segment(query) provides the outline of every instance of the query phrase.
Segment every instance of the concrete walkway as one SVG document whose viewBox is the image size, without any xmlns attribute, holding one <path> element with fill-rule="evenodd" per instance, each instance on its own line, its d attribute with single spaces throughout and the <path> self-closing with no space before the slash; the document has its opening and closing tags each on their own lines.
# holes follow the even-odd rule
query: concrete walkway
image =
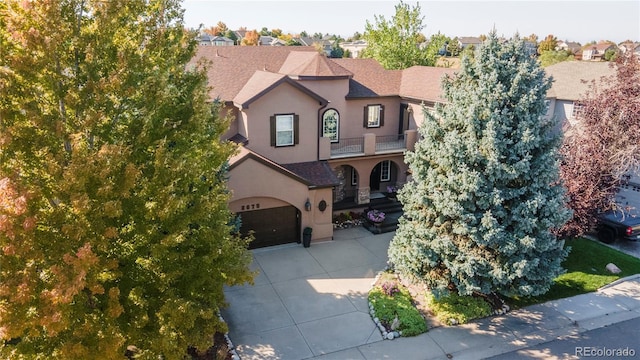
<svg viewBox="0 0 640 360">
<path fill-rule="evenodd" d="M 388 245 L 394 233 L 373 235 L 361 227 L 335 231 L 334 241 L 323 243 L 313 243 L 309 249 L 296 244 L 253 250 L 253 268 L 260 271 L 253 286 L 246 285 L 226 289 L 225 294 L 230 306 L 222 312 L 230 328 L 229 335 L 242 359 L 333 359 L 337 360 L 354 359 L 360 360 L 389 359 L 479 359 L 497 355 L 609 325 L 616 322 L 640 317 L 640 275 L 616 282 L 596 292 L 537 305 L 511 312 L 504 316 L 482 319 L 466 325 L 434 328 L 419 336 L 384 341 L 368 314 L 367 293 L 376 274 L 386 266 Z"/>
</svg>

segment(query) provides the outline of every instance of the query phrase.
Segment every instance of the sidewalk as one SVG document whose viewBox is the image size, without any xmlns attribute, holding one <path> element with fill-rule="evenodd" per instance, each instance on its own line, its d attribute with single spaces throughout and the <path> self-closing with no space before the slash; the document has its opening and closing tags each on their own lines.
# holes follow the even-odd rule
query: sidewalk
<svg viewBox="0 0 640 360">
<path fill-rule="evenodd" d="M 361 227 L 336 231 L 334 241 L 313 244 L 309 249 L 297 244 L 254 250 L 253 268 L 260 271 L 254 285 L 229 288 L 225 292 L 229 307 L 222 312 L 230 327 L 230 336 L 241 359 L 333 359 L 337 360 L 418 359 L 479 359 L 498 355 L 549 341 L 560 337 L 574 335 L 618 322 L 640 317 L 640 274 L 620 280 L 592 293 L 545 303 L 510 312 L 503 316 L 496 316 L 453 327 L 438 327 L 418 336 L 384 341 L 368 314 L 367 293 L 377 272 L 384 268 L 387 258 L 386 252 L 393 233 L 373 235 Z"/>
</svg>

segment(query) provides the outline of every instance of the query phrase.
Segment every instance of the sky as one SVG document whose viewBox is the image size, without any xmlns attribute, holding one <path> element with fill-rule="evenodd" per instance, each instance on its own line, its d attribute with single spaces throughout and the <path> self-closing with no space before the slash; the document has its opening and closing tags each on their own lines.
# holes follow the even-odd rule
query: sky
<svg viewBox="0 0 640 360">
<path fill-rule="evenodd" d="M 640 0 L 608 1 L 562 0 L 552 1 L 491 1 L 467 0 L 431 1 L 419 1 L 425 27 L 422 32 L 428 37 L 439 32 L 449 37 L 472 36 L 486 34 L 495 28 L 499 36 L 510 37 L 517 33 L 523 37 L 535 33 L 540 41 L 550 33 L 560 40 L 575 41 L 584 44 L 591 41 L 609 40 L 618 43 L 628 39 L 640 41 Z M 296 34 L 305 30 L 310 36 L 316 32 L 334 34 L 347 38 L 357 32 L 363 33 L 367 21 L 374 24 L 376 15 L 391 20 L 399 1 L 379 0 L 355 0 L 348 1 L 324 0 L 308 1 L 304 0 L 290 1 L 263 0 L 258 1 L 186 0 L 182 3 L 185 10 L 184 18 L 187 27 L 196 28 L 201 24 L 205 27 L 213 26 L 221 21 L 234 30 L 245 26 L 248 30 L 265 28 L 280 29 L 285 33 Z M 412 6 L 416 5 L 416 1 L 404 1 Z"/>
</svg>

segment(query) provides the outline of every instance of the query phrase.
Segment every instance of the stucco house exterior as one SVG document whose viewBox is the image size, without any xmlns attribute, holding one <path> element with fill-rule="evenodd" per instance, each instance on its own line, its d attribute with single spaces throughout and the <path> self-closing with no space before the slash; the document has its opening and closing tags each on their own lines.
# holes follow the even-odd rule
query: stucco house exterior
<svg viewBox="0 0 640 360">
<path fill-rule="evenodd" d="M 215 48 L 200 46 L 194 62 L 203 57 L 211 62 L 207 73 L 211 87 L 210 98 L 223 104 L 223 115 L 231 117 L 231 124 L 222 139 L 238 142 L 240 150 L 230 161 L 229 185 L 232 195 L 229 205 L 232 211 L 241 215 L 244 231 L 253 230 L 256 241 L 250 246 L 257 247 L 300 241 L 303 229 L 310 226 L 313 241 L 331 239 L 333 235 L 332 218 L 334 207 L 344 208 L 362 206 L 386 191 L 387 186 L 401 186 L 407 182 L 408 168 L 404 161 L 405 152 L 414 148 L 423 116 L 423 106 L 427 111 L 441 101 L 441 81 L 444 75 L 455 73 L 453 69 L 417 66 L 401 70 L 386 70 L 374 59 L 331 59 L 309 46 L 241 46 Z M 547 95 L 549 107 L 546 117 L 556 116 L 563 124 L 572 125 L 580 111 L 579 101 L 589 85 L 581 80 L 595 80 L 614 72 L 608 63 L 571 61 L 557 64 L 544 69 L 556 80 Z"/>
<path fill-rule="evenodd" d="M 408 167 L 404 162 L 404 151 L 413 149 L 422 116 L 422 105 L 432 106 L 440 100 L 440 82 L 443 75 L 453 71 L 445 68 L 415 67 L 403 70 L 386 70 L 373 59 L 329 59 L 312 47 L 217 47 L 200 47 L 193 63 L 202 57 L 209 60 L 208 76 L 211 87 L 210 98 L 223 103 L 223 114 L 232 117 L 231 125 L 223 138 L 240 144 L 240 151 L 230 160 L 229 185 L 232 195 L 229 209 L 242 216 L 243 228 L 253 230 L 256 239 L 252 247 L 299 241 L 303 228 L 312 227 L 312 240 L 331 239 L 333 235 L 332 213 L 334 203 L 366 204 L 390 185 L 397 186 L 406 183 Z"/>
</svg>

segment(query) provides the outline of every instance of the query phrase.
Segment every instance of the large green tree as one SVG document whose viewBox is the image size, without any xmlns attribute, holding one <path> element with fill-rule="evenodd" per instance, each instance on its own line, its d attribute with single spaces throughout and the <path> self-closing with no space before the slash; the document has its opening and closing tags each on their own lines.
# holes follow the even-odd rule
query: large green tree
<svg viewBox="0 0 640 360">
<path fill-rule="evenodd" d="M 179 0 L 53 0 L 31 1 L 5 0 L 0 3 L 0 357 L 15 359 L 121 359 L 128 345 L 136 346 L 142 359 L 180 359 L 191 345 L 206 350 L 215 331 L 225 331 L 216 313 L 224 303 L 223 286 L 251 280 L 246 240 L 235 235 L 232 216 L 227 207 L 226 164 L 236 147 L 218 139 L 228 125 L 207 100 L 206 72 L 187 65 L 195 53 L 194 33 L 185 32 Z"/>
<path fill-rule="evenodd" d="M 561 136 L 554 128 L 554 122 L 542 119 L 546 111 L 545 94 L 552 84 L 536 61 L 526 54 L 523 41 L 517 39 L 501 44 L 494 31 L 476 53 L 475 59 L 463 58 L 461 71 L 455 76 L 446 78 L 443 85 L 447 105 L 438 107 L 435 118 L 425 113 L 425 121 L 420 129 L 423 139 L 417 143 L 415 151 L 406 155 L 413 178 L 398 194 L 405 211 L 389 250 L 389 256 L 396 269 L 407 275 L 424 281 L 435 294 L 443 294 L 453 290 L 463 295 L 496 292 L 506 295 L 536 295 L 548 291 L 553 279 L 562 272 L 561 263 L 567 253 L 553 231 L 563 225 L 569 216 L 564 200 L 564 190 L 559 181 L 557 150 Z"/>
<path fill-rule="evenodd" d="M 538 59 L 543 67 L 554 65 L 554 64 L 566 61 L 572 61 L 576 58 L 569 51 L 563 50 L 558 50 L 556 51 L 546 51 L 541 54 Z"/>
<path fill-rule="evenodd" d="M 365 31 L 362 38 L 367 41 L 367 47 L 362 53 L 363 57 L 376 59 L 385 69 L 402 69 L 417 65 L 434 65 L 427 62 L 426 52 L 419 47 L 419 40 L 424 38 L 420 33 L 424 26 L 419 4 L 413 7 L 401 1 L 395 8 L 395 14 L 390 21 L 381 16 L 375 15 L 375 23 L 366 22 Z"/>
</svg>

